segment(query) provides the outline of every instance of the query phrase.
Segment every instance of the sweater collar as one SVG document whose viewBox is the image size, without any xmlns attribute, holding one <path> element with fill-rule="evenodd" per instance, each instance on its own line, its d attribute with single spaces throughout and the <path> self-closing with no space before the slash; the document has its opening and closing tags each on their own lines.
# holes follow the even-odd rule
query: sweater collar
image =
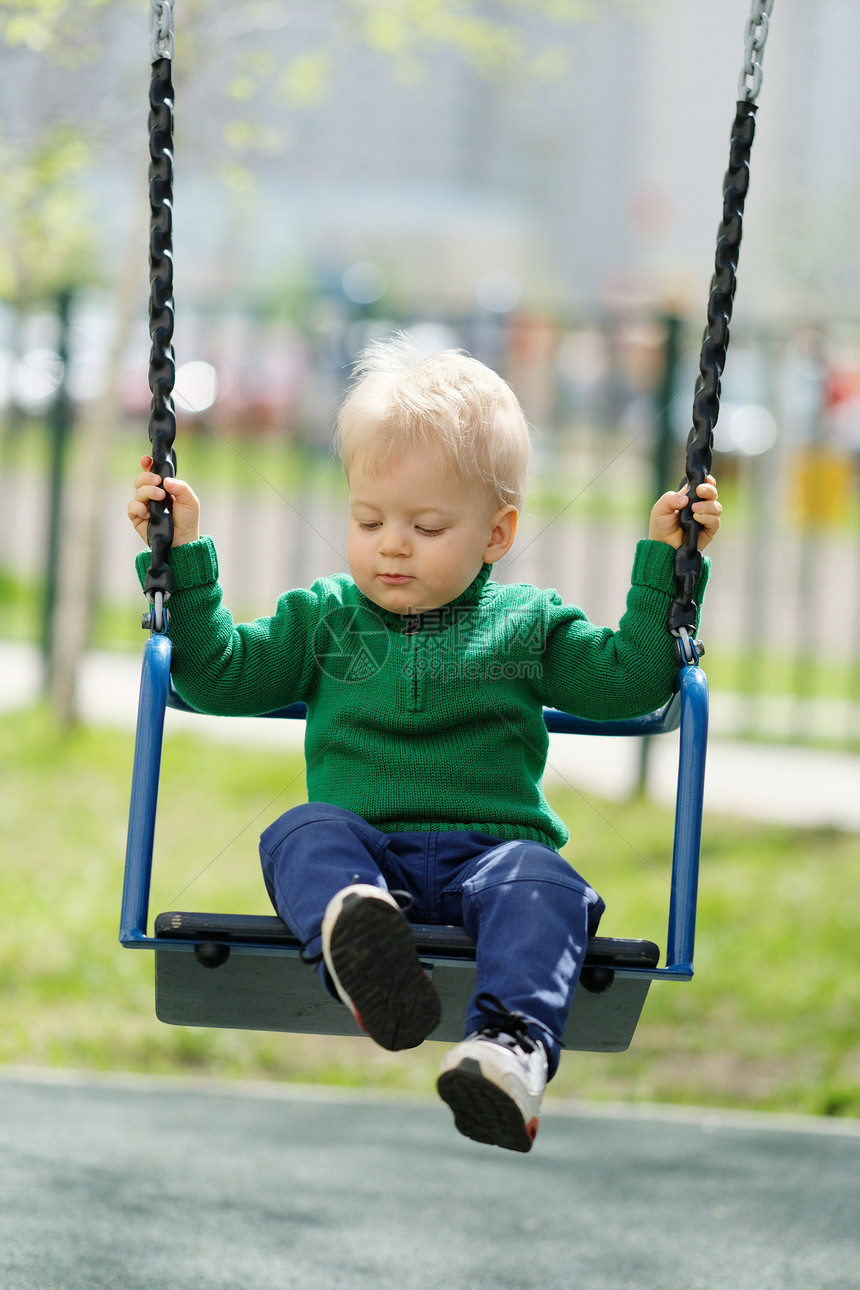
<svg viewBox="0 0 860 1290">
<path fill-rule="evenodd" d="M 485 562 L 476 577 L 460 595 L 446 605 L 423 614 L 407 615 L 397 614 L 378 606 L 362 593 L 358 593 L 370 609 L 391 625 L 399 627 L 408 632 L 413 632 L 421 629 L 423 619 L 430 615 L 439 616 L 454 608 L 477 604 L 492 573 L 492 565 Z"/>
<path fill-rule="evenodd" d="M 484 563 L 479 573 L 466 590 L 450 604 L 456 606 L 477 603 L 480 598 L 492 572 L 492 564 Z"/>
</svg>

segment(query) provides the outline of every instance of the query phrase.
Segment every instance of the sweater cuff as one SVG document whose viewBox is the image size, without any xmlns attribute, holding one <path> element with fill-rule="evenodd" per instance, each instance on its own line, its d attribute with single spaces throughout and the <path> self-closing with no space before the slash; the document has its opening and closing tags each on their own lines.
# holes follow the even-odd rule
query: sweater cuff
<svg viewBox="0 0 860 1290">
<path fill-rule="evenodd" d="M 635 553 L 632 577 L 633 584 L 652 588 L 665 593 L 674 594 L 675 587 L 674 574 L 674 549 L 666 543 L 647 539 L 638 541 Z"/>
<path fill-rule="evenodd" d="M 178 591 L 196 586 L 202 586 L 216 582 L 219 575 L 217 554 L 212 538 L 202 537 L 196 541 L 184 544 L 171 549 L 169 561 L 174 583 L 174 590 Z M 145 551 L 137 555 L 135 563 L 138 577 L 142 587 L 151 562 L 151 552 Z"/>
<path fill-rule="evenodd" d="M 676 593 L 676 586 L 674 574 L 675 549 L 667 543 L 644 538 L 637 545 L 634 561 L 632 579 L 633 584 L 650 587 L 673 597 Z M 710 562 L 707 556 L 703 556 L 701 573 L 696 583 L 696 602 L 701 604 L 701 597 L 707 584 L 710 570 Z"/>
</svg>

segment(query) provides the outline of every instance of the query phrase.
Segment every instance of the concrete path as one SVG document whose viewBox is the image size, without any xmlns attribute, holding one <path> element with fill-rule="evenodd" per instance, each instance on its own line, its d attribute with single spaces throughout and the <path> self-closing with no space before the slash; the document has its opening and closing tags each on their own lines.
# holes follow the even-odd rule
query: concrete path
<svg viewBox="0 0 860 1290">
<path fill-rule="evenodd" d="M 279 1087 L 204 1085 L 115 1077 L 96 1079 L 42 1076 L 40 1081 L 7 1071 L 0 1080 L 0 1286 L 5 1290 L 431 1290 L 805 1290 L 856 1290 L 860 1282 L 860 1126 L 840 1123 L 653 1109 L 557 1109 L 544 1114 L 535 1150 L 525 1157 L 480 1146 L 458 1136 L 443 1104 Z"/>
<path fill-rule="evenodd" d="M 860 756 L 775 744 L 758 744 L 731 738 L 725 732 L 733 727 L 732 697 L 713 694 L 706 780 L 706 810 L 758 820 L 860 831 Z M 625 799 L 636 784 L 639 771 L 639 740 L 553 736 L 547 772 L 579 790 L 612 799 Z M 80 693 L 82 709 L 92 723 L 134 728 L 140 669 L 140 655 L 102 652 L 90 654 L 82 670 Z M 170 712 L 168 730 L 192 730 L 207 737 L 256 744 L 264 742 L 295 750 L 300 750 L 304 731 L 300 723 L 200 717 Z M 0 712 L 36 701 L 40 688 L 40 664 L 37 652 L 29 646 L 0 642 Z M 674 799 L 677 762 L 677 737 L 667 736 L 652 742 L 649 770 L 649 791 L 654 799 L 669 805 Z"/>
</svg>

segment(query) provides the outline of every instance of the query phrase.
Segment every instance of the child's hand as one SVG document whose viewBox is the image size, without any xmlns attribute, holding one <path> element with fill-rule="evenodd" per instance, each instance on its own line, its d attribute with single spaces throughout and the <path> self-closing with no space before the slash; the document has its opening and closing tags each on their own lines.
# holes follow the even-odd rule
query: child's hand
<svg viewBox="0 0 860 1290">
<path fill-rule="evenodd" d="M 678 492 L 668 492 L 658 499 L 651 512 L 649 539 L 665 542 L 677 550 L 684 542 L 684 534 L 679 522 L 679 511 L 688 505 L 687 484 Z M 719 527 L 722 508 L 718 498 L 714 476 L 708 475 L 706 482 L 697 487 L 698 500 L 693 502 L 692 509 L 694 517 L 701 527 L 698 544 L 699 549 L 704 548 L 715 535 Z"/>
<path fill-rule="evenodd" d="M 147 531 L 150 515 L 149 501 L 163 501 L 166 491 L 173 498 L 173 546 L 179 546 L 197 540 L 199 536 L 199 501 L 192 489 L 184 481 L 169 478 L 164 480 L 151 472 L 153 462 L 151 457 L 145 456 L 140 460 L 144 471 L 135 479 L 135 493 L 127 508 L 129 519 L 143 541 L 147 543 Z"/>
</svg>

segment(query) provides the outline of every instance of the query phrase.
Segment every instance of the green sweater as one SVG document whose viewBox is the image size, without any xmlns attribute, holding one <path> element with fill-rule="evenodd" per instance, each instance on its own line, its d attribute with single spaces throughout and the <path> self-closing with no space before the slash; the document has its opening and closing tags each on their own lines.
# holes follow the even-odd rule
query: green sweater
<svg viewBox="0 0 860 1290">
<path fill-rule="evenodd" d="M 564 603 L 556 591 L 492 582 L 488 565 L 452 605 L 411 619 L 395 615 L 370 603 L 347 575 L 335 575 L 281 595 L 274 615 L 238 625 L 222 604 L 216 552 L 210 538 L 171 551 L 175 592 L 170 602 L 173 678 L 180 695 L 195 709 L 221 715 L 254 715 L 304 700 L 308 707 L 305 746 L 308 798 L 348 808 L 382 831 L 476 830 L 502 839 L 527 838 L 558 848 L 569 839 L 564 824 L 546 803 L 541 784 L 549 744 L 541 708 L 551 705 L 590 719 L 626 718 L 653 710 L 669 698 L 678 669 L 675 643 L 665 624 L 675 591 L 672 547 L 649 540 L 638 543 L 626 611 L 617 631 L 592 625 L 579 608 Z M 705 561 L 696 597 L 700 603 L 709 568 Z M 141 582 L 149 563 L 148 552 L 137 558 Z"/>
</svg>

